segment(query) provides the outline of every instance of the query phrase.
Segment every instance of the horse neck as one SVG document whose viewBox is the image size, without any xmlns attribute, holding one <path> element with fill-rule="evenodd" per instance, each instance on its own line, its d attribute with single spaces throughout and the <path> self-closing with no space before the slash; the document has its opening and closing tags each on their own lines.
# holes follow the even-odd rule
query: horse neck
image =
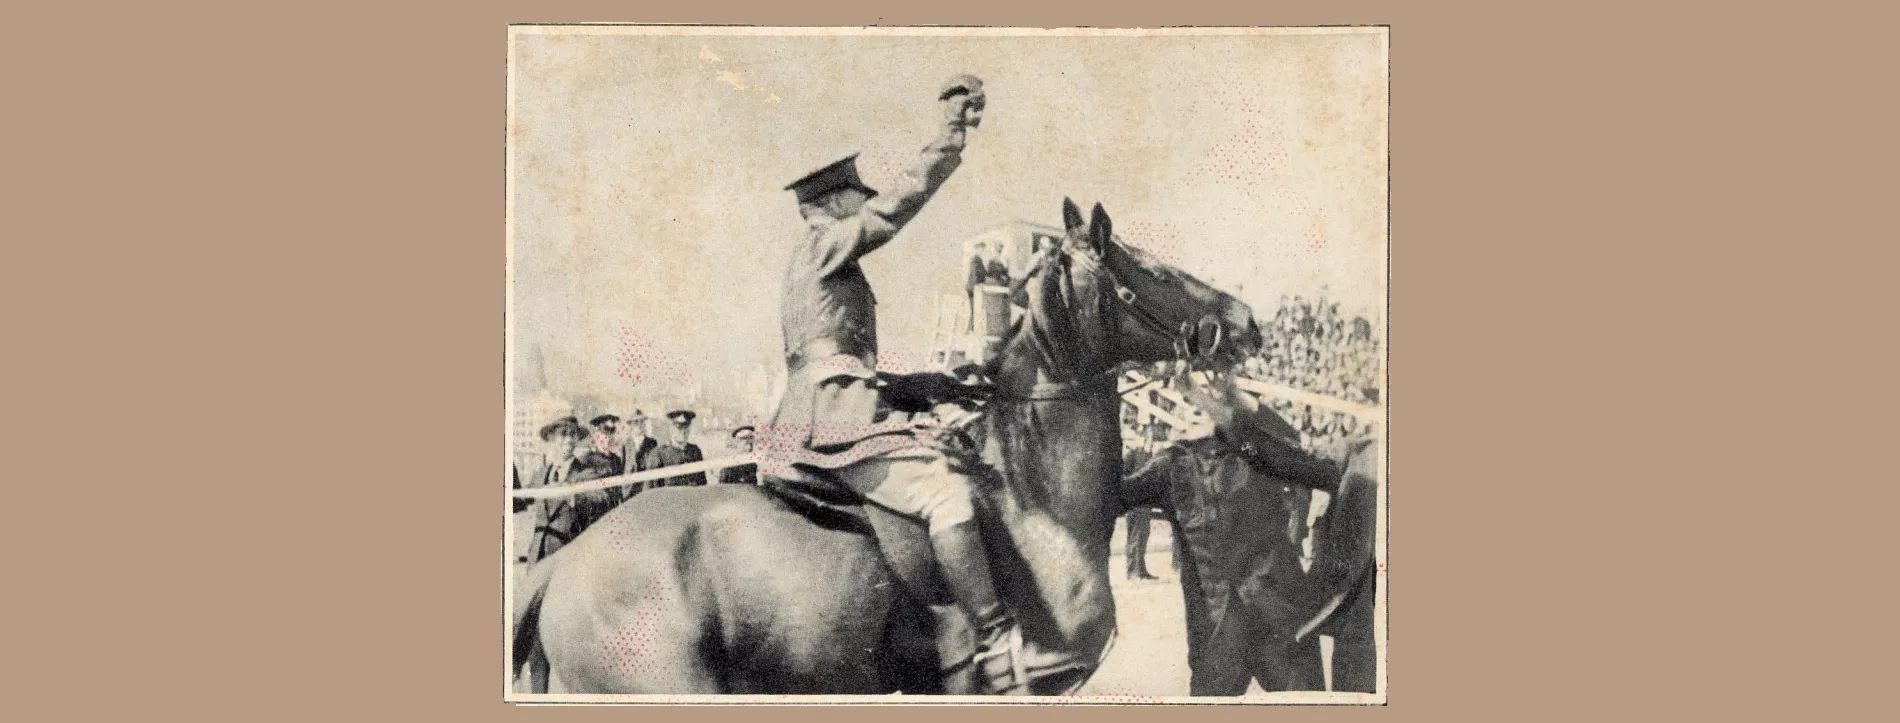
<svg viewBox="0 0 1900 723">
<path fill-rule="evenodd" d="M 1101 652 L 1114 626 L 1113 600 L 1108 583 L 1109 540 L 1115 518 L 1114 491 L 1120 476 L 1118 409 L 1111 387 L 1056 399 L 994 401 L 990 409 L 986 460 L 1000 472 L 1003 483 L 990 494 L 1005 543 L 991 547 L 1000 591 L 1022 626 L 1032 661 L 1042 656 L 1037 651 Z"/>
</svg>

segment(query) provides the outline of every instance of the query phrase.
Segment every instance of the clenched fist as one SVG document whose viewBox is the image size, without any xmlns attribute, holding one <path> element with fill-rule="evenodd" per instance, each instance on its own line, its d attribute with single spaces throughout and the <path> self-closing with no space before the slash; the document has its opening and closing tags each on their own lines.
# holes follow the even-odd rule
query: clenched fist
<svg viewBox="0 0 1900 723">
<path fill-rule="evenodd" d="M 981 80 L 974 76 L 965 74 L 954 77 L 948 81 L 938 97 L 944 108 L 946 121 L 970 127 L 979 127 L 986 104 L 986 97 Z"/>
</svg>

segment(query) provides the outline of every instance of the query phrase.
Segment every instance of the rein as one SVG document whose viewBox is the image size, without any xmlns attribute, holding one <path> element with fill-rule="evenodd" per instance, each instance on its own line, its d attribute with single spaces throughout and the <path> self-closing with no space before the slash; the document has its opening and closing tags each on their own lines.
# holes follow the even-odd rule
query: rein
<svg viewBox="0 0 1900 723">
<path fill-rule="evenodd" d="M 1138 304 L 1138 296 L 1120 281 L 1108 265 L 1088 254 L 1072 253 L 1060 244 L 1044 250 L 1032 263 L 1020 283 L 1026 285 L 1038 276 L 1048 272 L 1058 257 L 1066 258 L 1089 273 L 1106 279 L 1105 289 L 1111 287 L 1113 297 L 1120 302 L 1120 309 L 1159 336 L 1171 338 L 1175 361 L 1192 360 L 1193 356 L 1190 340 L 1195 328 L 1192 322 L 1184 322 L 1174 329 L 1150 310 Z M 1040 381 L 1021 392 L 999 390 L 994 396 L 997 400 L 1016 402 L 1048 401 L 1074 398 L 1103 385 L 1113 390 L 1113 379 L 1119 376 L 1119 368 L 1111 365 L 1094 372 L 1059 381 Z M 1034 316 L 1033 312 L 1023 319 L 1011 333 L 1012 338 L 1029 332 L 1028 327 Z M 1057 368 L 1063 366 L 1058 360 L 1047 358 L 1045 368 Z M 1071 286 L 1066 283 L 1061 291 L 1067 301 Z M 1209 350 L 1218 345 L 1219 335 Z"/>
<path fill-rule="evenodd" d="M 1118 369 L 1111 367 L 1095 373 L 1067 381 L 1038 382 L 1020 395 L 1000 391 L 993 397 L 1006 401 L 1016 402 L 1049 401 L 1076 398 L 1093 387 L 1102 386 L 1102 382 L 1112 380 L 1117 374 Z"/>
</svg>

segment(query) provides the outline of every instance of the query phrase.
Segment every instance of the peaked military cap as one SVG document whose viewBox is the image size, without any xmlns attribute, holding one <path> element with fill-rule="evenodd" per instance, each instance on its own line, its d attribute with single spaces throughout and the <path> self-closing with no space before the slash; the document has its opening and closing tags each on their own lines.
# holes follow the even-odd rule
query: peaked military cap
<svg viewBox="0 0 1900 723">
<path fill-rule="evenodd" d="M 597 427 L 609 422 L 620 422 L 620 418 L 612 414 L 603 414 L 590 420 L 589 425 Z"/>
<path fill-rule="evenodd" d="M 857 170 L 855 161 L 859 154 L 854 153 L 816 170 L 786 186 L 784 190 L 793 191 L 799 203 L 809 203 L 829 192 L 844 188 L 857 188 L 865 192 L 870 196 L 876 196 L 878 192 L 863 183 Z"/>
<path fill-rule="evenodd" d="M 689 423 L 693 421 L 695 417 L 695 413 L 689 410 L 678 410 L 667 413 L 666 417 L 676 423 Z"/>
</svg>

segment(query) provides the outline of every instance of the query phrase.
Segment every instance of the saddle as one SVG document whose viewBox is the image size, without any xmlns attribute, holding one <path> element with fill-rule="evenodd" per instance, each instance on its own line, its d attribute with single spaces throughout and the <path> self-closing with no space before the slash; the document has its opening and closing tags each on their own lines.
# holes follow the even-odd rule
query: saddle
<svg viewBox="0 0 1900 723">
<path fill-rule="evenodd" d="M 835 472 L 805 467 L 798 478 L 767 476 L 761 480 L 761 488 L 777 500 L 821 527 L 865 535 L 873 539 L 886 566 L 908 595 L 921 604 L 932 606 L 954 603 L 937 562 L 925 522 L 921 519 L 895 512 L 865 498 L 837 478 Z"/>
<path fill-rule="evenodd" d="M 916 601 L 932 606 L 954 602 L 936 561 L 925 521 L 873 503 L 841 481 L 840 472 L 864 460 L 914 454 L 949 457 L 954 466 L 981 469 L 979 443 L 971 437 L 982 403 L 994 389 L 988 385 L 961 383 L 945 375 L 933 373 L 897 375 L 879 373 L 880 420 L 855 439 L 802 453 L 788 465 L 770 466 L 776 473 L 761 474 L 761 486 L 774 497 L 820 526 L 872 536 L 893 576 Z M 933 410 L 947 410 L 946 404 L 962 410 L 948 419 L 939 418 Z"/>
</svg>

